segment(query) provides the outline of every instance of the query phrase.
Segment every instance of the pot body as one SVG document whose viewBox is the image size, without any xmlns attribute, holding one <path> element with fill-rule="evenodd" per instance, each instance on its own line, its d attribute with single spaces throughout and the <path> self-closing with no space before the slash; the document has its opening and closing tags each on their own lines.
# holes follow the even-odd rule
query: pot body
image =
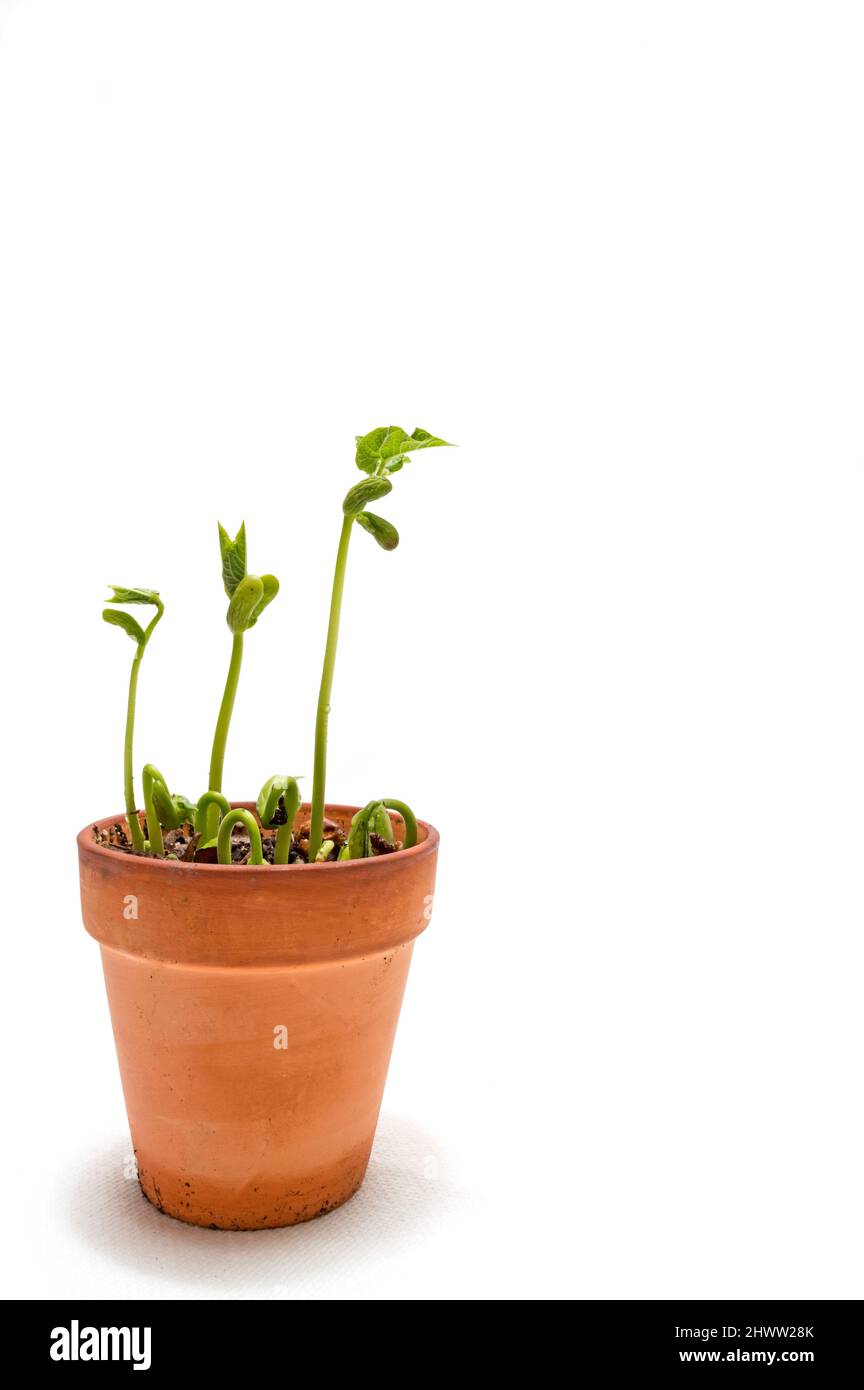
<svg viewBox="0 0 864 1390">
<path fill-rule="evenodd" d="M 302 1222 L 340 1206 L 360 1187 L 371 1149 L 413 945 L 431 915 L 438 836 L 422 822 L 416 847 L 390 855 L 329 866 L 235 867 L 183 864 L 135 856 L 98 846 L 89 827 L 79 837 L 82 909 L 86 930 L 99 941 L 129 1123 L 143 1192 L 161 1210 L 190 1223 L 224 1229 L 258 1229 Z M 347 826 L 353 807 L 330 806 L 326 814 Z"/>
</svg>

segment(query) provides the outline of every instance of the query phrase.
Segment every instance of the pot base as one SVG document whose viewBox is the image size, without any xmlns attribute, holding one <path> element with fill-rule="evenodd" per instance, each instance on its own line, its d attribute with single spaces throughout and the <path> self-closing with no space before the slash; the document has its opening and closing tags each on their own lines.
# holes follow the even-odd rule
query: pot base
<svg viewBox="0 0 864 1390">
<path fill-rule="evenodd" d="M 369 1148 L 361 1158 L 347 1164 L 338 1176 L 327 1181 L 304 1183 L 300 1189 L 288 1191 L 274 1186 L 256 1185 L 245 1191 L 230 1191 L 210 1183 L 180 1178 L 174 1174 L 139 1168 L 138 1179 L 143 1196 L 162 1213 L 187 1224 L 215 1230 L 245 1231 L 281 1228 L 310 1221 L 332 1212 L 349 1201 L 361 1187 L 368 1162 Z"/>
</svg>

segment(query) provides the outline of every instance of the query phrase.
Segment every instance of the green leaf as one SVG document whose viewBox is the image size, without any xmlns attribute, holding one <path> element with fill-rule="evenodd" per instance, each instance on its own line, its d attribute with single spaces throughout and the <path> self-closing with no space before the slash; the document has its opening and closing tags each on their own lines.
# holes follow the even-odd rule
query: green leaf
<svg viewBox="0 0 864 1390">
<path fill-rule="evenodd" d="M 422 429 L 415 429 L 410 435 L 399 426 L 377 427 L 366 435 L 356 437 L 356 449 L 355 462 L 362 471 L 372 473 L 384 463 L 386 473 L 398 472 L 409 453 L 432 447 L 451 447 L 448 442 Z"/>
<path fill-rule="evenodd" d="M 113 596 L 105 601 L 115 604 L 150 604 L 156 606 L 161 606 L 160 592 L 142 588 L 129 588 L 121 586 L 109 585 L 113 592 Z"/>
<path fill-rule="evenodd" d="M 355 519 L 359 525 L 373 537 L 381 547 L 387 551 L 393 551 L 399 544 L 399 534 L 394 525 L 385 519 L 371 512 L 365 511 L 358 514 Z"/>
<path fill-rule="evenodd" d="M 247 556 L 245 522 L 243 522 L 233 542 L 223 526 L 218 524 L 223 582 L 227 596 L 231 599 L 238 586 L 246 576 Z"/>
<path fill-rule="evenodd" d="M 140 646 L 144 641 L 144 632 L 140 625 L 132 615 L 118 609 L 104 609 L 102 615 L 103 619 L 108 623 L 120 627 Z"/>
<path fill-rule="evenodd" d="M 343 502 L 343 511 L 346 516 L 355 516 L 362 512 L 367 504 L 380 498 L 392 491 L 392 483 L 386 478 L 369 477 L 352 487 L 347 494 Z"/>
<path fill-rule="evenodd" d="M 358 467 L 367 473 L 374 471 L 380 459 L 380 447 L 390 431 L 390 427 L 378 427 L 366 435 L 356 437 L 356 453 L 355 460 Z"/>
<path fill-rule="evenodd" d="M 411 442 L 403 452 L 411 452 L 432 447 L 454 447 L 452 444 L 421 429 L 416 428 L 410 437 Z"/>
</svg>

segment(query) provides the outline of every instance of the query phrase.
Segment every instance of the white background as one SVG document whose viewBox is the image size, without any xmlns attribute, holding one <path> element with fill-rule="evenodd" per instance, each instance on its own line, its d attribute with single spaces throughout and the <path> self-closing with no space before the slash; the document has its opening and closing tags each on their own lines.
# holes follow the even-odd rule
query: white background
<svg viewBox="0 0 864 1390">
<path fill-rule="evenodd" d="M 861 970 L 864 731 L 862 484 L 864 15 L 856 3 L 767 3 L 224 3 L 35 0 L 0 4 L 0 455 L 3 471 L 4 755 L 4 1291 L 13 1297 L 548 1298 L 858 1297 L 862 1286 Z M 160 587 L 168 610 L 143 663 L 136 748 L 190 797 L 202 791 L 228 653 L 215 524 L 248 521 L 251 569 L 276 571 L 284 590 L 250 637 L 226 766 L 226 791 L 247 797 L 275 770 L 310 775 L 314 707 L 342 495 L 355 480 L 353 435 L 389 421 L 439 432 L 462 447 L 418 456 L 383 507 L 403 534 L 394 556 L 355 536 L 334 695 L 328 791 L 335 800 L 401 795 L 443 834 L 435 920 L 416 950 L 370 1179 L 346 1209 L 301 1229 L 247 1236 L 189 1230 L 146 1207 L 124 1169 L 128 1140 L 96 947 L 79 925 L 74 832 L 120 806 L 122 725 L 131 643 L 100 621 L 105 581 Z"/>
</svg>

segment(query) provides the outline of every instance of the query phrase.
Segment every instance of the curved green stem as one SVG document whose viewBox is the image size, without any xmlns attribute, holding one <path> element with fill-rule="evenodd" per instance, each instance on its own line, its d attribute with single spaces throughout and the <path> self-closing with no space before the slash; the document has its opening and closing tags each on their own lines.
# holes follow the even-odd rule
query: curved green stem
<svg viewBox="0 0 864 1390">
<path fill-rule="evenodd" d="M 391 809 L 401 816 L 405 827 L 403 848 L 410 848 L 417 844 L 417 822 L 413 812 L 404 802 L 392 798 L 371 801 L 353 816 L 344 853 L 340 853 L 339 858 L 356 859 L 373 857 L 371 835 L 375 833 L 392 844 L 394 840 L 392 828 L 387 811 Z M 388 823 L 386 829 L 384 825 L 385 817 Z"/>
<path fill-rule="evenodd" d="M 209 780 L 209 790 L 217 792 L 222 792 L 223 769 L 226 743 L 238 685 L 243 653 L 243 633 L 234 633 L 231 658 L 225 687 L 215 730 L 211 756 Z M 209 806 L 206 817 L 206 824 L 201 831 L 208 841 L 216 835 L 218 822 L 215 806 Z"/>
<path fill-rule="evenodd" d="M 418 837 L 418 829 L 416 817 L 410 807 L 404 802 L 392 798 L 383 800 L 383 806 L 394 811 L 402 817 L 405 828 L 405 834 L 403 842 L 403 848 L 410 848 L 416 845 Z"/>
<path fill-rule="evenodd" d="M 160 772 L 151 764 L 146 764 L 142 772 L 143 794 L 148 833 L 148 845 L 150 853 L 157 855 L 164 855 L 164 845 L 162 830 L 154 800 L 154 790 L 159 786 L 164 789 L 166 797 L 170 797 L 167 785 Z"/>
<path fill-rule="evenodd" d="M 293 825 L 302 799 L 296 778 L 275 774 L 266 781 L 257 798 L 256 808 L 260 822 L 265 827 L 277 829 L 274 851 L 274 864 L 287 864 L 293 840 Z"/>
<path fill-rule="evenodd" d="M 215 808 L 217 818 L 214 826 L 213 833 L 209 838 L 211 842 L 216 836 L 219 820 L 230 812 L 231 808 L 227 799 L 222 793 L 215 791 L 205 791 L 199 799 L 195 813 L 195 830 L 201 829 L 201 839 L 199 844 L 203 846 L 206 842 L 203 830 L 210 808 Z"/>
<path fill-rule="evenodd" d="M 263 856 L 261 836 L 257 821 L 249 811 L 239 808 L 229 812 L 222 820 L 219 827 L 217 843 L 217 857 L 219 865 L 231 865 L 231 834 L 234 824 L 243 823 L 249 832 L 251 849 L 249 862 L 254 865 L 263 865 Z"/>
<path fill-rule="evenodd" d="M 331 598 L 330 614 L 316 718 L 313 785 L 310 823 L 309 862 L 314 862 L 322 842 L 325 796 L 327 741 L 330 703 L 349 545 L 354 518 L 348 515 L 343 521 L 337 554 Z"/>
</svg>

